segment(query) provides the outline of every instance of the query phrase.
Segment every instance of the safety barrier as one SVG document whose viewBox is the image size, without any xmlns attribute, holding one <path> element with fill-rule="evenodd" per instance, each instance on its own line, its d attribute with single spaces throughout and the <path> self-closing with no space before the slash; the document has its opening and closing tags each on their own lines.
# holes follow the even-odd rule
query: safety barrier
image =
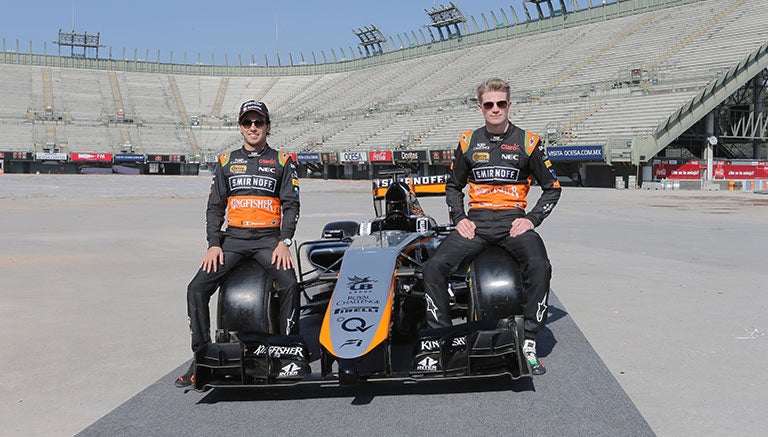
<svg viewBox="0 0 768 437">
<path fill-rule="evenodd" d="M 658 182 L 643 182 L 643 188 L 647 190 L 697 190 L 718 191 L 722 190 L 737 191 L 768 191 L 768 180 L 715 180 L 711 181 L 693 180 L 684 180 L 664 179 Z"/>
<path fill-rule="evenodd" d="M 759 191 L 768 190 L 768 180 L 728 180 L 728 190 L 733 191 Z"/>
</svg>

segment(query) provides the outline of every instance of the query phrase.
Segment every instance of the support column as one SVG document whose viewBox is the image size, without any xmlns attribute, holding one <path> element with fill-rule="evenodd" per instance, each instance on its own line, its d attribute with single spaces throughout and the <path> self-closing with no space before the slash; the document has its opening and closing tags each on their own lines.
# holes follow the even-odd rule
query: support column
<svg viewBox="0 0 768 437">
<path fill-rule="evenodd" d="M 763 97 L 765 90 L 762 79 L 764 75 L 759 75 L 753 79 L 753 100 L 754 104 L 752 112 L 756 116 L 763 113 Z M 751 133 L 755 137 L 753 140 L 753 159 L 763 159 L 762 155 L 761 140 L 757 138 L 763 134 L 759 130 L 759 123 L 756 123 L 756 132 Z"/>
<path fill-rule="evenodd" d="M 708 113 L 705 117 L 706 154 L 706 161 L 707 165 L 706 170 L 706 180 L 710 182 L 713 178 L 713 164 L 714 146 L 717 142 L 714 136 L 714 110 Z"/>
</svg>

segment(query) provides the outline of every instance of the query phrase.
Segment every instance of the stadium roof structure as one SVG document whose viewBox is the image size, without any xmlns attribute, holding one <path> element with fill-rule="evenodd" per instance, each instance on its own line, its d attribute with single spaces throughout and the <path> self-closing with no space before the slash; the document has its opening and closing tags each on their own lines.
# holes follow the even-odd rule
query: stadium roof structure
<svg viewBox="0 0 768 437">
<path fill-rule="evenodd" d="M 447 5 L 436 6 L 429 10 L 425 10 L 426 14 L 431 18 L 431 23 L 424 25 L 426 27 L 431 27 L 435 28 L 440 36 L 440 40 L 444 40 L 449 38 L 453 38 L 461 36 L 461 31 L 459 25 L 467 21 L 463 14 L 455 4 L 451 2 Z M 446 30 L 447 36 L 443 34 L 443 29 Z M 451 32 L 451 26 L 453 26 L 454 32 Z"/>
<path fill-rule="evenodd" d="M 365 50 L 365 56 L 377 55 L 384 52 L 381 44 L 386 44 L 386 39 L 380 29 L 374 25 L 370 25 L 353 31 L 360 40 L 359 46 Z"/>
<path fill-rule="evenodd" d="M 88 32 L 78 33 L 73 30 L 70 32 L 64 32 L 59 28 L 58 35 L 58 39 L 54 43 L 61 47 L 63 46 L 70 47 L 70 57 L 86 58 L 88 49 L 95 49 L 95 57 L 98 58 L 98 49 L 105 46 L 100 43 L 100 33 L 92 34 L 86 33 Z M 82 53 L 75 53 L 75 47 L 82 49 Z"/>
<path fill-rule="evenodd" d="M 478 21 L 472 15 L 467 20 L 455 4 L 450 3 L 446 6 L 436 6 L 431 10 L 424 9 L 432 22 L 423 26 L 427 28 L 445 28 L 449 30 L 448 38 L 441 35 L 441 40 L 461 35 L 476 35 L 503 28 L 513 28 L 503 35 L 486 35 L 482 38 L 465 40 L 465 44 L 486 43 L 489 39 L 500 38 L 506 38 L 510 36 L 529 33 L 532 29 L 515 28 L 517 26 L 538 21 L 536 32 L 547 31 L 547 27 L 554 29 L 560 28 L 563 24 L 551 22 L 542 24 L 548 16 L 539 9 L 539 16 L 532 16 L 524 6 L 526 19 L 520 18 L 512 5 L 508 8 L 513 20 L 509 20 L 504 8 L 497 11 L 489 11 L 490 23 L 484 12 L 479 15 L 482 25 L 478 25 Z M 210 64 L 202 61 L 203 57 L 201 53 L 194 54 L 184 52 L 182 58 L 182 64 L 188 67 L 197 67 L 198 74 L 206 74 L 209 69 L 220 75 L 249 75 L 248 70 L 264 70 L 272 71 L 277 67 L 300 67 L 307 64 L 303 62 L 295 64 L 291 61 L 290 65 L 282 65 L 279 60 L 270 66 L 265 52 L 263 65 L 257 64 L 255 55 L 245 56 L 237 55 L 239 61 L 237 65 L 231 65 L 225 54 L 223 65 L 219 56 L 219 64 L 215 63 L 217 59 L 216 53 L 211 53 Z M 150 60 L 151 49 L 147 49 L 144 56 L 140 57 L 138 49 L 133 49 L 133 60 L 126 57 L 132 50 L 122 49 L 122 57 L 117 55 L 119 49 L 109 46 L 106 58 L 99 57 L 97 50 L 96 56 L 89 56 L 88 52 L 76 57 L 88 59 L 85 65 L 101 65 L 108 69 L 131 69 L 136 67 L 136 63 L 152 65 L 158 65 L 157 70 L 165 70 L 170 66 L 175 66 L 173 52 L 165 55 L 169 62 L 161 61 L 161 53 L 158 49 L 155 61 Z M 397 35 L 386 37 L 382 48 L 386 51 L 399 51 L 427 46 L 431 49 L 436 41 L 433 37 L 428 39 L 421 31 L 418 39 L 414 30 Z M 48 52 L 47 44 L 43 43 L 43 53 L 35 53 L 32 48 L 32 41 L 30 41 L 28 53 L 23 54 L 18 39 L 14 47 L 9 47 L 3 37 L 0 53 L 27 55 L 48 57 L 53 55 Z M 331 59 L 324 55 L 326 51 L 322 50 L 319 57 L 312 51 L 313 65 L 322 64 L 348 64 L 352 61 L 367 57 L 361 53 L 359 57 L 355 57 L 353 52 L 351 58 L 335 57 Z M 592 6 L 591 0 L 587 0 L 588 7 L 581 8 L 576 0 L 572 0 L 570 6 L 572 11 L 586 11 L 597 8 Z M 662 7 L 671 0 L 650 0 L 650 4 L 643 6 L 644 9 Z M 602 4 L 606 6 L 622 5 L 617 9 L 621 11 L 635 9 L 624 5 L 621 0 L 607 0 L 614 3 Z M 77 40 L 86 35 L 92 39 L 93 34 L 76 34 L 74 29 L 69 36 L 77 36 Z M 84 64 L 77 62 L 73 62 L 66 65 L 77 68 Z M 350 65 L 331 67 L 332 68 L 349 69 Z M 242 58 L 250 58 L 251 62 L 243 64 Z M 395 39 L 407 42 L 396 46 Z M 304 54 L 300 53 L 295 59 L 304 59 Z M 362 65 L 350 66 L 356 68 L 366 65 L 364 61 Z M 115 66 L 115 62 L 122 62 L 122 66 Z M 303 68 L 304 74 L 311 69 Z M 293 54 L 289 54 L 289 59 L 294 59 Z M 454 26 L 452 33 L 448 26 Z M 61 56 L 61 50 L 54 55 Z M 400 54 L 408 57 L 414 54 Z M 68 45 L 66 37 L 63 45 Z M 684 2 L 694 0 L 675 0 Z M 270 74 L 261 71 L 258 74 Z M 0 62 L 8 62 L 1 58 Z M 190 73 L 195 68 L 189 68 Z M 601 14 L 594 14 L 597 18 Z M 565 8 L 562 13 L 568 12 Z M 331 48 L 328 52 L 336 50 Z M 60 41 L 54 41 L 57 45 Z"/>
<path fill-rule="evenodd" d="M 483 31 L 472 18 L 461 25 L 476 30 L 441 42 L 411 35 L 418 44 L 397 48 L 390 36 L 380 55 L 321 64 L 287 66 L 195 65 L 120 59 L 85 59 L 5 50 L 0 53 L 1 91 L 5 100 L 0 112 L 0 149 L 26 150 L 53 142 L 75 151 L 116 150 L 129 143 L 135 151 L 198 154 L 216 153 L 240 142 L 234 112 L 245 96 L 267 101 L 273 113 L 272 142 L 292 151 L 454 149 L 458 131 L 475 128 L 483 121 L 475 107 L 473 91 L 479 81 L 494 76 L 505 78 L 513 86 L 512 122 L 546 138 L 550 146 L 602 146 L 606 163 L 644 164 L 670 145 L 696 157 L 698 144 L 711 134 L 723 138 L 721 154 L 749 158 L 747 152 L 734 149 L 734 143 L 753 141 L 752 156 L 761 157 L 768 134 L 764 129 L 765 71 L 768 61 L 768 10 L 749 0 L 625 0 L 529 21 L 499 19 L 494 13 Z M 736 111 L 733 96 L 749 89 L 763 90 Z M 747 138 L 747 124 L 759 131 Z M 385 38 L 366 34 L 368 43 Z M 704 132 L 707 122 L 714 132 Z"/>
<path fill-rule="evenodd" d="M 564 0 L 558 0 L 560 8 L 554 8 L 552 0 L 525 0 L 526 3 L 530 3 L 534 4 L 537 10 L 540 17 L 546 16 L 545 15 L 541 8 L 541 4 L 545 4 L 549 7 L 549 11 L 547 15 L 551 16 L 560 15 L 567 13 L 567 9 Z"/>
</svg>

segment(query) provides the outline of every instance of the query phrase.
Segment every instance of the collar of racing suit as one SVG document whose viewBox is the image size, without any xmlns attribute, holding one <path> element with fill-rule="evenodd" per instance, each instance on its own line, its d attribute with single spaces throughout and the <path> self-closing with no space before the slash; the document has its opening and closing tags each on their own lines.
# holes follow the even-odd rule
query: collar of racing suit
<svg viewBox="0 0 768 437">
<path fill-rule="evenodd" d="M 506 130 L 502 134 L 498 134 L 492 133 L 488 131 L 487 127 L 483 127 L 485 131 L 486 137 L 492 143 L 500 143 L 510 135 L 513 125 L 508 120 Z"/>
<path fill-rule="evenodd" d="M 259 151 L 249 151 L 243 144 L 242 149 L 243 153 L 249 158 L 254 158 L 259 157 L 266 153 L 269 149 L 269 145 L 265 143 L 265 146 Z"/>
</svg>

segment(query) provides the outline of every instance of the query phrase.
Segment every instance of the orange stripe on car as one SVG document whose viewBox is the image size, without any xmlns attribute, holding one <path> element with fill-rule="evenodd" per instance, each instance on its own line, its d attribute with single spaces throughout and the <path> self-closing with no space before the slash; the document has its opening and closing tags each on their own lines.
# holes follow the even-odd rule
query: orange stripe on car
<svg viewBox="0 0 768 437">
<path fill-rule="evenodd" d="M 326 313 L 323 318 L 319 335 L 319 341 L 322 346 L 333 355 L 337 355 L 333 347 L 331 339 L 330 330 L 330 319 L 331 305 L 329 304 L 326 309 Z"/>
<path fill-rule="evenodd" d="M 385 341 L 389 334 L 390 323 L 391 319 L 391 313 L 393 302 L 395 280 L 397 272 L 396 268 L 395 270 L 392 279 L 389 292 L 388 300 L 381 318 L 377 327 L 377 329 L 371 342 L 366 350 L 363 354 L 364 355 L 368 353 L 374 348 L 384 341 Z"/>
</svg>

